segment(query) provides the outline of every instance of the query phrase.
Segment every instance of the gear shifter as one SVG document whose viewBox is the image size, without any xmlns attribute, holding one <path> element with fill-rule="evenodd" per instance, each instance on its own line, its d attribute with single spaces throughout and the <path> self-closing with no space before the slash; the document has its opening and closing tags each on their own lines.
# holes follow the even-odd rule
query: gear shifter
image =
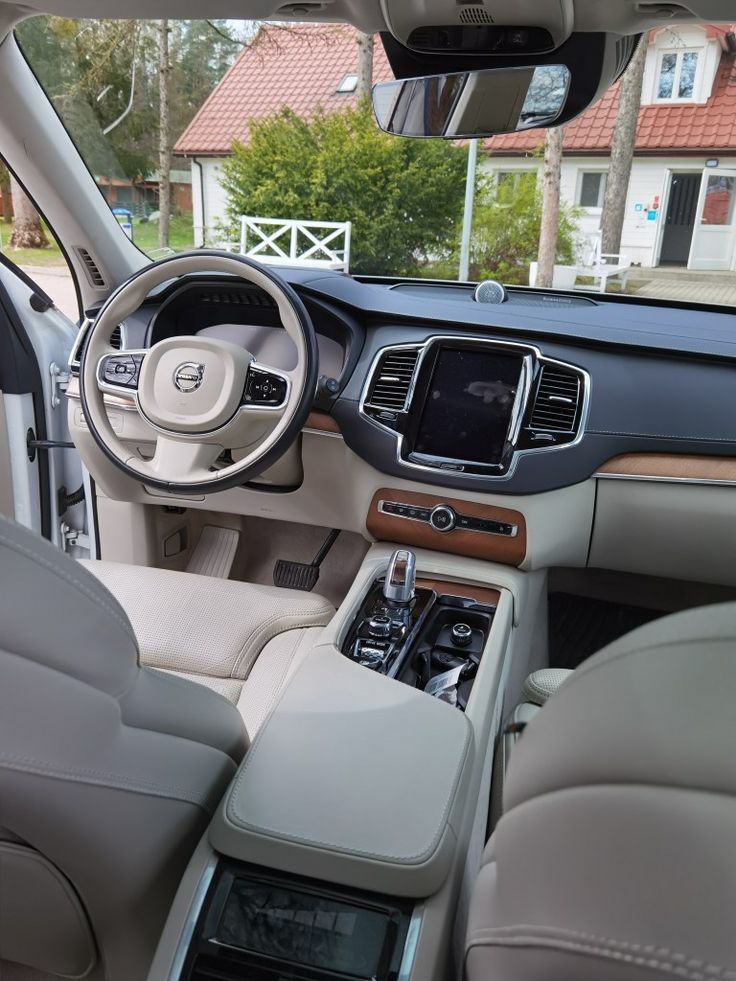
<svg viewBox="0 0 736 981">
<path fill-rule="evenodd" d="M 398 549 L 393 552 L 389 562 L 383 589 L 384 599 L 389 603 L 401 606 L 407 606 L 412 603 L 415 597 L 416 567 L 416 555 L 409 549 Z"/>
</svg>

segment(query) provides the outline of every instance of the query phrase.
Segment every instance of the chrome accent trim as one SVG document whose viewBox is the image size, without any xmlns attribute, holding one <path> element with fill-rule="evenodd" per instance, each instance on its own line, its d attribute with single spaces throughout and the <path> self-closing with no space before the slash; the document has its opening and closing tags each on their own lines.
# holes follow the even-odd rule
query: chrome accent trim
<svg viewBox="0 0 736 981">
<path fill-rule="evenodd" d="M 509 522 L 498 522 L 500 523 L 511 524 L 512 532 L 508 534 L 481 529 L 473 528 L 458 528 L 456 524 L 451 528 L 444 530 L 440 530 L 433 527 L 429 522 L 422 519 L 406 515 L 400 515 L 385 511 L 384 505 L 389 504 L 397 505 L 407 507 L 419 507 L 419 505 L 410 505 L 400 501 L 391 501 L 384 499 L 380 499 L 377 504 L 377 510 L 381 513 L 396 519 L 412 521 L 428 525 L 435 531 L 440 534 L 446 534 L 450 531 L 458 530 L 466 532 L 492 535 L 504 538 L 515 538 L 518 534 L 518 526 Z M 463 514 L 461 512 L 455 512 L 457 517 Z M 435 508 L 425 508 L 425 510 L 433 511 Z M 440 504 L 435 507 L 449 506 Z"/>
<path fill-rule="evenodd" d="M 455 530 L 458 515 L 451 506 L 444 504 L 439 504 L 430 510 L 430 517 L 428 523 L 433 530 L 443 534 L 447 534 Z M 439 512 L 447 512 L 450 522 L 446 528 L 439 528 L 433 523 L 432 518 Z"/>
<path fill-rule="evenodd" d="M 168 981 L 180 981 L 184 965 L 197 921 L 201 912 L 205 897 L 210 886 L 217 866 L 217 856 L 213 854 L 209 858 L 195 889 L 174 954 L 168 976 Z"/>
<path fill-rule="evenodd" d="M 395 550 L 390 557 L 385 577 L 383 589 L 383 596 L 387 601 L 402 604 L 408 604 L 414 599 L 416 592 L 416 554 L 408 548 L 401 548 Z M 397 567 L 404 565 L 403 579 L 395 581 L 395 574 Z"/>
<path fill-rule="evenodd" d="M 439 334 L 430 336 L 421 342 L 386 345 L 376 353 L 361 392 L 358 410 L 360 415 L 371 424 L 394 437 L 396 445 L 396 463 L 400 468 L 438 475 L 444 473 L 470 481 L 508 481 L 513 477 L 520 457 L 530 454 L 548 453 L 567 449 L 578 445 L 584 438 L 590 403 L 591 379 L 589 373 L 579 366 L 544 356 L 536 345 L 492 339 L 476 335 L 451 335 Z M 444 471 L 440 468 L 417 463 L 404 458 L 402 454 L 405 437 L 390 427 L 373 418 L 366 410 L 366 406 L 370 406 L 367 397 L 373 378 L 382 358 L 388 351 L 421 348 L 416 364 L 403 410 L 407 411 L 411 404 L 420 368 L 429 347 L 436 342 L 469 341 L 520 353 L 523 359 L 522 374 L 527 376 L 519 386 L 510 424 L 509 435 L 516 427 L 516 440 L 510 439 L 512 451 L 508 470 L 502 474 L 477 474 L 451 470 Z M 523 419 L 530 402 L 530 392 L 533 373 L 532 369 L 535 362 L 541 367 L 549 365 L 559 367 L 575 373 L 579 376 L 582 395 L 579 423 L 574 439 L 560 445 L 532 447 L 520 450 L 515 448 Z M 525 383 L 524 401 L 520 403 L 519 394 Z"/>
<path fill-rule="evenodd" d="M 94 321 L 88 317 L 85 316 L 79 328 L 76 336 L 71 348 L 68 361 L 68 365 L 70 369 L 76 368 L 79 371 L 80 365 L 80 353 L 82 344 L 87 333 Z"/>
<path fill-rule="evenodd" d="M 592 475 L 597 479 L 608 479 L 647 482 L 669 483 L 676 484 L 732 487 L 736 486 L 736 480 L 729 480 L 713 478 L 684 477 L 623 474 L 608 472 L 596 472 Z"/>
<path fill-rule="evenodd" d="M 241 403 L 239 410 L 244 410 L 273 411 L 282 412 L 288 405 L 291 394 L 292 384 L 291 378 L 288 373 L 272 367 L 263 365 L 253 359 L 248 368 L 248 373 L 250 373 L 251 369 L 280 377 L 286 384 L 286 392 L 283 400 L 277 405 L 263 405 L 258 403 L 248 404 Z M 247 384 L 247 374 L 246 376 L 246 386 Z"/>
<path fill-rule="evenodd" d="M 412 914 L 409 925 L 405 942 L 404 949 L 397 978 L 397 981 L 410 981 L 417 949 L 422 921 L 422 914 L 415 910 Z"/>
</svg>

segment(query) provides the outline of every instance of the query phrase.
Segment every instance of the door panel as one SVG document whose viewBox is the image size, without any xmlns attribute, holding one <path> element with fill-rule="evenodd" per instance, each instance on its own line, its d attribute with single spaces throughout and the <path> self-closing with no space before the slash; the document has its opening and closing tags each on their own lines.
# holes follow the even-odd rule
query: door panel
<svg viewBox="0 0 736 981">
<path fill-rule="evenodd" d="M 672 173 L 671 178 L 659 264 L 669 264 L 686 265 L 689 257 L 701 180 L 701 173 Z"/>
<path fill-rule="evenodd" d="M 709 270 L 731 270 L 734 251 L 734 219 L 736 215 L 736 168 L 707 168 L 703 174 L 688 267 L 692 269 Z"/>
</svg>

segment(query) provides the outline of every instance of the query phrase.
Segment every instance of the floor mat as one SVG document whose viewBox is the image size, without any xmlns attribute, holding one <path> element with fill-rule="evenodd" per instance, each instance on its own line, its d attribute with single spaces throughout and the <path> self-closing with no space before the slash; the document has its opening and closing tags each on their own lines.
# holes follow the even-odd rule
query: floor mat
<svg viewBox="0 0 736 981">
<path fill-rule="evenodd" d="M 231 578 L 258 584 L 273 585 L 273 570 L 278 558 L 299 562 L 311 562 L 328 534 L 329 529 L 301 524 L 255 518 L 245 518 L 240 545 L 231 574 Z M 358 534 L 342 531 L 320 567 L 320 575 L 313 592 L 325 597 L 337 608 L 352 584 L 370 544 Z"/>
<path fill-rule="evenodd" d="M 640 626 L 664 615 L 662 611 L 624 605 L 558 592 L 549 594 L 549 650 L 551 667 L 573 669 L 589 657 L 611 642 Z"/>
</svg>

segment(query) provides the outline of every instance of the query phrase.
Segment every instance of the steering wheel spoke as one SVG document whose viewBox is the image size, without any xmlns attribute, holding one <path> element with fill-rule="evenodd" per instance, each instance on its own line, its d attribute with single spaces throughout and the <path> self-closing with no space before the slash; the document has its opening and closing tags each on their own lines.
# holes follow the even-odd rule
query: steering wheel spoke
<svg viewBox="0 0 736 981">
<path fill-rule="evenodd" d="M 254 360 L 249 367 L 242 399 L 242 406 L 247 409 L 284 410 L 288 403 L 292 387 L 292 372 L 285 371 Z"/>
<path fill-rule="evenodd" d="M 154 456 L 150 461 L 146 461 L 146 469 L 151 471 L 153 475 L 173 482 L 196 479 L 203 480 L 210 475 L 212 465 L 224 450 L 223 446 L 216 443 L 177 439 L 166 435 L 158 435 Z"/>
</svg>

